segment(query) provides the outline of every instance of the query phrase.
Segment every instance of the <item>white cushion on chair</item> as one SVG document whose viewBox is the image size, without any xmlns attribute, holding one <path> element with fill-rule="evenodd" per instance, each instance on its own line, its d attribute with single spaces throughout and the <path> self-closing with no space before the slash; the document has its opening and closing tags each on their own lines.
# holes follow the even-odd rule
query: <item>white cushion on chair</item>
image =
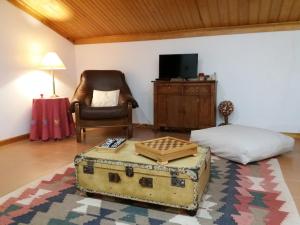
<svg viewBox="0 0 300 225">
<path fill-rule="evenodd" d="M 119 94 L 120 90 L 106 91 L 93 90 L 93 94 L 91 106 L 94 107 L 108 107 L 117 106 L 118 104 Z"/>
<path fill-rule="evenodd" d="M 238 125 L 227 125 L 218 127 L 210 128 L 199 130 L 195 130 L 191 132 L 191 141 L 196 142 L 201 145 L 207 146 L 211 147 L 211 151 L 218 156 L 234 161 L 246 164 L 250 162 L 261 160 L 281 154 L 292 150 L 295 142 L 293 138 L 273 131 L 257 128 Z"/>
</svg>

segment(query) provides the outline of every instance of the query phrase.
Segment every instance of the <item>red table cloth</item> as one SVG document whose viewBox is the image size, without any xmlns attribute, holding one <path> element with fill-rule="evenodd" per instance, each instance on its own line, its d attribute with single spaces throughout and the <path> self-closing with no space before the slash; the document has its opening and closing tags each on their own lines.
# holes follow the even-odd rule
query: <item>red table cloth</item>
<svg viewBox="0 0 300 225">
<path fill-rule="evenodd" d="M 32 116 L 30 134 L 30 140 L 41 140 L 45 141 L 51 139 L 60 139 L 74 135 L 75 131 L 74 121 L 71 114 L 69 110 L 70 103 L 68 98 L 41 98 L 39 99 L 33 99 L 32 110 Z"/>
</svg>

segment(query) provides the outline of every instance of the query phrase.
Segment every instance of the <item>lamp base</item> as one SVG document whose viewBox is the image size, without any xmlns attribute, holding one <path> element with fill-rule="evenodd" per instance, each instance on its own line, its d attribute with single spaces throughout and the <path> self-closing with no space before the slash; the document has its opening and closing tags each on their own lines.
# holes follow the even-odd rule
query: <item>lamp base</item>
<svg viewBox="0 0 300 225">
<path fill-rule="evenodd" d="M 54 94 L 50 97 L 53 98 L 58 98 L 59 96 L 55 94 Z"/>
</svg>

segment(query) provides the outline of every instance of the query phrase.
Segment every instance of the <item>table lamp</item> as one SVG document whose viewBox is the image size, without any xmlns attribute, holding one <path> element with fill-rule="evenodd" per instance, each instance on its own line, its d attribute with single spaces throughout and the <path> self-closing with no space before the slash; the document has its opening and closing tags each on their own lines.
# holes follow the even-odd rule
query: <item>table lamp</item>
<svg viewBox="0 0 300 225">
<path fill-rule="evenodd" d="M 50 97 L 59 97 L 55 92 L 55 85 L 54 70 L 62 70 L 66 69 L 65 65 L 64 64 L 57 54 L 54 52 L 48 52 L 43 58 L 41 61 L 40 66 L 41 69 L 46 70 L 50 70 L 52 75 L 53 91 L 53 95 Z"/>
</svg>

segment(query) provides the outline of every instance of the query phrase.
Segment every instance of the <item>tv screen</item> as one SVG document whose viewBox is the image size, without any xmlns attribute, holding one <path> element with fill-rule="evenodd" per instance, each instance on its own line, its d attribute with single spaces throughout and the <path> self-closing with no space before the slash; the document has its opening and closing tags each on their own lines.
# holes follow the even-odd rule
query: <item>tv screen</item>
<svg viewBox="0 0 300 225">
<path fill-rule="evenodd" d="M 184 79 L 195 78 L 197 77 L 198 65 L 198 54 L 172 54 L 168 55 L 159 55 L 159 79 L 166 80 L 168 80 L 174 78 L 182 78 Z"/>
</svg>

